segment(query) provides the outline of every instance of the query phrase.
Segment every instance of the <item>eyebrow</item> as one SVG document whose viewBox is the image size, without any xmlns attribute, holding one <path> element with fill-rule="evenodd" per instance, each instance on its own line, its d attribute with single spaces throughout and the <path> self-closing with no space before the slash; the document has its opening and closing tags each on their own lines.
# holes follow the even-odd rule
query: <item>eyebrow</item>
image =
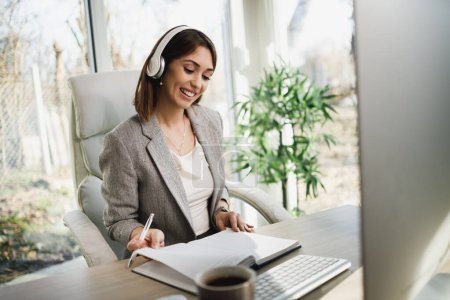
<svg viewBox="0 0 450 300">
<path fill-rule="evenodd" d="M 184 62 L 188 62 L 192 63 L 198 68 L 200 68 L 200 64 L 199 64 L 195 61 L 190 59 L 186 59 L 185 61 L 184 59 Z M 214 72 L 214 69 L 213 68 L 209 68 L 205 71 L 210 71 Z"/>
</svg>

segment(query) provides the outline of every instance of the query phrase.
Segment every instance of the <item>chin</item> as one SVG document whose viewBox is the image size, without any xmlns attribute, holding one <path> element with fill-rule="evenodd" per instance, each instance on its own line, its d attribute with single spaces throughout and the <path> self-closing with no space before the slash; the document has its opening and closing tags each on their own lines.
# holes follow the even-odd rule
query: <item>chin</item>
<svg viewBox="0 0 450 300">
<path fill-rule="evenodd" d="M 193 105 L 194 103 L 194 102 L 198 100 L 198 96 L 197 98 L 189 100 L 184 99 L 184 98 L 179 100 L 178 103 L 178 105 L 184 108 L 187 108 Z"/>
<path fill-rule="evenodd" d="M 184 109 L 186 109 L 190 107 L 195 101 L 181 101 L 183 102 L 179 102 L 178 105 L 180 107 Z"/>
</svg>

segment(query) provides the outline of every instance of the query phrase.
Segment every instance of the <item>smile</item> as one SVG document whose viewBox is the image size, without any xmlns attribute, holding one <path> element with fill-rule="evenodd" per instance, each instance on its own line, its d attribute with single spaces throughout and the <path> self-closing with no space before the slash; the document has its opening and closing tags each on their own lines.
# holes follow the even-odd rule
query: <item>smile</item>
<svg viewBox="0 0 450 300">
<path fill-rule="evenodd" d="M 180 88 L 180 91 L 185 95 L 189 97 L 192 97 L 196 94 L 193 92 L 191 92 L 183 88 Z"/>
</svg>

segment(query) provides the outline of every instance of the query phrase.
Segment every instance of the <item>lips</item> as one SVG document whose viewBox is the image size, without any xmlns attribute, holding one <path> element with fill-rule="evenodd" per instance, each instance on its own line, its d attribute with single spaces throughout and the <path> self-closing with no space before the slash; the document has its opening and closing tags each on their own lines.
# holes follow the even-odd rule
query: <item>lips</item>
<svg viewBox="0 0 450 300">
<path fill-rule="evenodd" d="M 186 94 L 186 96 L 191 98 L 191 97 L 195 96 L 195 93 L 183 88 L 180 88 L 180 90 L 185 96 Z"/>
</svg>

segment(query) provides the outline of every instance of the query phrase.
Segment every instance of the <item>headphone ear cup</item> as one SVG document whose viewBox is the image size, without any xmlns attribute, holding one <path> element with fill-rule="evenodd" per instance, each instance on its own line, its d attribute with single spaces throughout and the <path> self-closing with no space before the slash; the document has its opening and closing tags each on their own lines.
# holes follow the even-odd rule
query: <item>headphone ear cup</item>
<svg viewBox="0 0 450 300">
<path fill-rule="evenodd" d="M 160 65 L 160 61 L 154 57 L 152 57 L 147 65 L 147 68 L 146 73 L 149 77 L 153 78 L 158 71 L 159 71 Z"/>
<path fill-rule="evenodd" d="M 165 66 L 165 61 L 163 57 L 161 55 L 160 61 L 159 68 L 157 72 L 153 77 L 155 79 L 157 79 L 161 77 L 164 72 Z"/>
<path fill-rule="evenodd" d="M 147 68 L 146 72 L 148 76 L 154 79 L 157 79 L 161 77 L 164 71 L 165 65 L 165 61 L 163 57 L 161 56 L 159 60 L 153 56 L 147 66 Z"/>
</svg>

